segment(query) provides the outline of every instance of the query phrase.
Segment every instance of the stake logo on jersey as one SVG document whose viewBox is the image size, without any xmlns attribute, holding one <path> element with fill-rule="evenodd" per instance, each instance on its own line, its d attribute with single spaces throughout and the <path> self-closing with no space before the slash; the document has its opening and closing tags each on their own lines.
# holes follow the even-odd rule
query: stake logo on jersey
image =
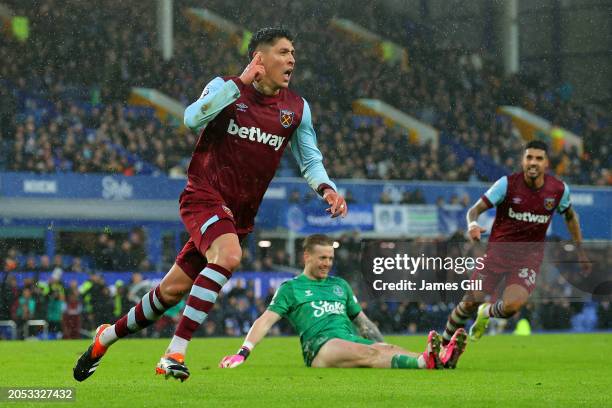
<svg viewBox="0 0 612 408">
<path fill-rule="evenodd" d="M 289 128 L 292 125 L 294 116 L 294 112 L 289 110 L 282 109 L 281 111 L 280 109 L 280 121 L 281 125 L 285 128 Z"/>
<path fill-rule="evenodd" d="M 508 216 L 513 219 L 520 221 L 528 222 L 533 223 L 538 223 L 545 224 L 549 222 L 550 216 L 544 215 L 533 214 L 530 212 L 515 212 L 512 207 L 508 207 Z"/>
<path fill-rule="evenodd" d="M 314 310 L 313 316 L 317 318 L 321 317 L 326 314 L 332 314 L 343 315 L 345 312 L 345 305 L 340 302 L 335 302 L 331 303 L 327 301 L 313 301 L 309 303 Z"/>
<path fill-rule="evenodd" d="M 276 152 L 281 148 L 285 138 L 280 136 L 264 132 L 260 128 L 254 127 L 239 127 L 237 123 L 231 118 L 227 130 L 228 134 L 260 143 L 273 147 Z"/>
</svg>

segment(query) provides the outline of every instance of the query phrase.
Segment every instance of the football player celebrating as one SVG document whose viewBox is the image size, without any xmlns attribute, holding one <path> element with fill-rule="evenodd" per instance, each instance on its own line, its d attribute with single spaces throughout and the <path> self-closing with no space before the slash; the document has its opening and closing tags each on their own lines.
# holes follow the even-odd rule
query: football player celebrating
<svg viewBox="0 0 612 408">
<path fill-rule="evenodd" d="M 79 359 L 73 371 L 74 378 L 81 382 L 94 373 L 109 346 L 121 338 L 150 326 L 169 308 L 176 304 L 188 293 L 187 304 L 169 346 L 156 367 L 156 373 L 184 380 L 190 376 L 184 359 L 188 344 L 197 328 L 204 322 L 213 306 L 222 287 L 231 277 L 241 260 L 241 241 L 253 230 L 254 220 L 264 195 L 278 167 L 285 148 L 289 145 L 307 182 L 330 206 L 327 210 L 332 217 L 346 216 L 348 210 L 346 202 L 328 176 L 318 149 L 309 106 L 306 100 L 287 88 L 296 65 L 291 32 L 280 28 L 264 28 L 254 34 L 249 45 L 249 64 L 240 76 L 216 77 L 204 88 L 200 98 L 186 109 L 184 119 L 185 125 L 200 133 L 188 170 L 188 183 L 180 197 L 180 216 L 191 237 L 176 258 L 176 262 L 157 287 L 145 295 L 139 303 L 113 325 L 102 325 L 97 329 L 93 343 Z"/>
<path fill-rule="evenodd" d="M 470 339 L 476 341 L 485 333 L 490 317 L 509 318 L 518 312 L 528 299 L 535 286 L 536 279 L 544 254 L 544 243 L 546 232 L 555 211 L 563 215 L 568 229 L 578 249 L 579 260 L 583 268 L 587 270 L 591 267 L 581 247 L 582 236 L 577 213 L 571 208 L 570 193 L 568 185 L 553 176 L 545 173 L 548 167 L 547 145 L 540 141 L 531 141 L 526 145 L 522 160 L 522 171 L 500 178 L 467 212 L 468 231 L 471 241 L 480 241 L 481 233 L 487 231 L 477 223 L 478 215 L 495 206 L 496 214 L 489 240 L 483 269 L 474 273 L 471 279 L 480 279 L 482 283 L 482 291 L 474 291 L 467 293 L 449 316 L 443 336 L 444 346 L 451 341 L 456 330 L 463 327 L 468 319 L 477 311 L 476 319 L 470 330 Z M 501 298 L 493 303 L 484 302 L 487 295 L 495 295 L 495 291 L 503 281 L 503 290 Z"/>
</svg>

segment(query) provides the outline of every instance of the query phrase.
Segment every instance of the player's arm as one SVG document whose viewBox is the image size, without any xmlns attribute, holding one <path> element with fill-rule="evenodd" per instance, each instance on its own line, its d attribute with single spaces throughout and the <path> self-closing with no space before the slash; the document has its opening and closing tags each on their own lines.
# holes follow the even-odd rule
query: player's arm
<svg viewBox="0 0 612 408">
<path fill-rule="evenodd" d="M 193 130 L 196 131 L 205 126 L 211 121 L 226 107 L 238 99 L 241 95 L 240 88 L 250 84 L 265 72 L 261 60 L 260 54 L 257 54 L 245 69 L 238 79 L 226 81 L 219 77 L 215 78 L 206 85 L 199 99 L 186 108 L 184 115 L 184 124 Z"/>
<path fill-rule="evenodd" d="M 217 116 L 222 110 L 240 97 L 240 91 L 235 82 L 230 80 L 226 81 L 218 76 L 206 85 L 199 99 L 187 107 L 184 113 L 184 124 L 191 129 L 196 131 L 205 126 Z"/>
<path fill-rule="evenodd" d="M 565 185 L 565 190 L 557 210 L 563 215 L 568 230 L 577 248 L 578 260 L 580 262 L 581 270 L 586 274 L 590 273 L 592 268 L 591 263 L 582 246 L 583 237 L 580 225 L 578 213 L 572 208 L 569 196 L 569 189 L 567 185 Z"/>
<path fill-rule="evenodd" d="M 384 338 L 376 325 L 367 317 L 363 311 L 362 311 L 353 319 L 353 323 L 357 328 L 361 336 L 374 341 L 379 342 L 384 342 Z"/>
<path fill-rule="evenodd" d="M 507 190 L 508 180 L 506 176 L 504 176 L 496 181 L 468 211 L 466 217 L 469 238 L 473 241 L 480 241 L 482 233 L 487 231 L 479 225 L 477 221 L 480 214 L 504 201 Z"/>
<path fill-rule="evenodd" d="M 563 213 L 565 222 L 568 230 L 575 244 L 580 247 L 583 239 L 581 229 L 579 222 L 579 217 L 572 207 L 570 207 Z"/>
<path fill-rule="evenodd" d="M 312 189 L 322 196 L 330 206 L 327 210 L 334 217 L 340 216 L 345 217 L 348 211 L 347 205 L 343 197 L 337 193 L 337 187 L 330 179 L 323 165 L 323 158 L 321 153 L 317 146 L 316 135 L 313 125 L 310 108 L 305 99 L 301 123 L 290 141 L 290 147 L 300 169 L 302 175 L 306 180 Z"/>
<path fill-rule="evenodd" d="M 480 214 L 491 208 L 487 203 L 480 198 L 468 211 L 466 217 L 468 228 L 468 232 L 469 238 L 473 241 L 480 241 L 482 233 L 486 232 L 486 229 L 480 226 L 477 221 Z"/>
<path fill-rule="evenodd" d="M 254 348 L 267 334 L 273 325 L 281 319 L 280 315 L 270 310 L 266 310 L 254 323 L 248 333 L 241 347 L 237 353 L 233 355 L 224 357 L 220 363 L 220 368 L 233 368 L 242 365 Z"/>
</svg>

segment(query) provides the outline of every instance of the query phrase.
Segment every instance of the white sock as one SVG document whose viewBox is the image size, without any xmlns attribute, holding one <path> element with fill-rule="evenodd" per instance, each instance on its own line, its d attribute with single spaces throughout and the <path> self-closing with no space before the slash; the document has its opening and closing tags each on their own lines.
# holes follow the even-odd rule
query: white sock
<svg viewBox="0 0 612 408">
<path fill-rule="evenodd" d="M 491 303 L 486 303 L 484 309 L 483 307 L 483 312 L 485 316 L 490 317 L 490 312 L 492 305 Z"/>
<path fill-rule="evenodd" d="M 189 341 L 175 335 L 174 335 L 167 350 L 166 354 L 179 353 L 183 355 L 183 357 L 186 353 L 186 350 L 189 343 Z"/>
<path fill-rule="evenodd" d="M 422 354 L 417 357 L 418 367 L 419 369 L 423 369 L 427 366 L 423 355 Z"/>
<path fill-rule="evenodd" d="M 100 334 L 99 339 L 101 344 L 105 346 L 109 346 L 111 345 L 118 340 L 118 338 L 115 331 L 115 325 L 111 325 L 113 326 L 108 327 Z"/>
</svg>

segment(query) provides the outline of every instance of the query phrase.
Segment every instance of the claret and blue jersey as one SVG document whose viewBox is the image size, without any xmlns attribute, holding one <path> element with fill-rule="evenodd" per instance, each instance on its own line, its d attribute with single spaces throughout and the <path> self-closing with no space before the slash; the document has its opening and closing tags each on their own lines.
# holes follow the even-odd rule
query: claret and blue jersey
<svg viewBox="0 0 612 408">
<path fill-rule="evenodd" d="M 538 189 L 533 189 L 526 184 L 523 173 L 519 172 L 499 179 L 481 198 L 490 207 L 496 206 L 497 210 L 489 242 L 540 242 L 544 241 L 547 229 L 551 221 L 555 210 L 560 213 L 567 211 L 571 205 L 569 186 L 555 177 L 547 174 L 544 179 L 544 185 Z"/>
<path fill-rule="evenodd" d="M 251 85 L 246 86 L 236 77 L 217 77 L 206 86 L 200 98 L 186 109 L 184 119 L 186 125 L 194 130 L 200 130 L 200 135 L 188 171 L 188 183 L 186 191 L 201 196 L 202 201 L 218 201 L 229 207 L 235 218 L 236 229 L 240 233 L 250 231 L 263 196 L 278 167 L 285 148 L 289 145 L 304 177 L 316 192 L 323 184 L 337 189 L 329 178 L 322 163 L 322 156 L 316 144 L 316 135 L 313 127 L 309 105 L 304 99 L 289 89 L 281 89 L 277 95 L 269 96 L 260 93 Z"/>
</svg>

